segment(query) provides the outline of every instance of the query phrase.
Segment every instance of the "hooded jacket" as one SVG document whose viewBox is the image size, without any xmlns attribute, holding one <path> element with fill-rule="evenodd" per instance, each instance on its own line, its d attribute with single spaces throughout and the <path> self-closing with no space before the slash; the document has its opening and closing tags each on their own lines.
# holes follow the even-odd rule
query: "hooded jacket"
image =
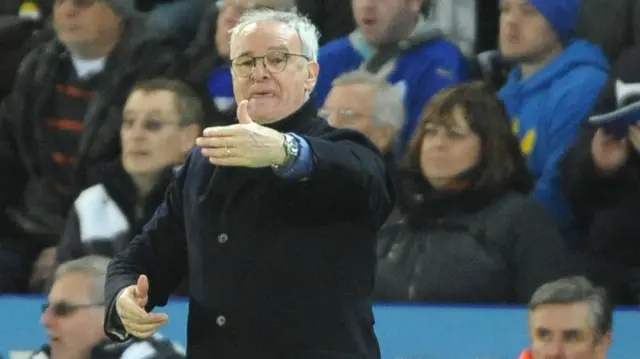
<svg viewBox="0 0 640 359">
<path fill-rule="evenodd" d="M 514 130 L 521 142 L 521 149 L 528 158 L 529 168 L 537 182 L 532 196 L 543 204 L 551 216 L 558 222 L 562 229 L 568 230 L 571 226 L 571 215 L 568 206 L 559 189 L 559 177 L 558 162 L 567 150 L 577 140 L 580 125 L 592 109 L 608 77 L 609 65 L 600 48 L 585 41 L 574 41 L 557 58 L 527 79 L 523 79 L 519 68 L 512 70 L 506 84 L 499 92 L 499 97 L 503 100 Z"/>
<path fill-rule="evenodd" d="M 452 43 L 446 40 L 442 32 L 433 24 L 426 21 L 421 17 L 415 29 L 406 42 L 413 44 L 402 51 L 400 55 L 391 65 L 388 80 L 393 84 L 404 82 L 406 87 L 405 100 L 405 107 L 407 111 L 407 120 L 398 140 L 400 153 L 410 140 L 419 121 L 419 117 L 427 101 L 436 93 L 444 88 L 466 81 L 469 76 L 469 63 L 460 50 Z M 331 42 L 321 48 L 319 54 L 320 72 L 315 90 L 317 103 L 319 107 L 323 105 L 331 89 L 333 81 L 344 73 L 355 70 L 367 63 L 375 56 L 378 50 L 369 45 L 360 31 L 356 30 L 351 35 Z"/>
</svg>

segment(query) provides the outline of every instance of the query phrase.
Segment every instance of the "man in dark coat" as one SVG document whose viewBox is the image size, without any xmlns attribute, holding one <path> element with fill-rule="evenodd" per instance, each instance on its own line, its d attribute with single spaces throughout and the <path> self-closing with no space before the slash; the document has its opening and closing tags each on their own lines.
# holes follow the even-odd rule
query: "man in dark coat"
<svg viewBox="0 0 640 359">
<path fill-rule="evenodd" d="M 358 132 L 334 129 L 316 115 L 314 101 L 309 99 L 318 75 L 316 29 L 309 21 L 295 14 L 262 9 L 245 13 L 231 34 L 231 49 L 234 95 L 238 104 L 238 124 L 206 129 L 184 166 L 168 189 L 165 200 L 153 218 L 125 251 L 115 257 L 109 268 L 106 287 L 107 312 L 105 330 L 113 340 L 125 340 L 127 336 L 148 337 L 169 319 L 165 314 L 149 313 L 154 307 L 164 305 L 184 274 L 188 274 L 190 291 L 187 349 L 189 358 L 310 358 L 380 358 L 380 353 L 374 331 L 370 297 L 375 270 L 375 248 L 377 232 L 390 212 L 393 204 L 391 182 L 382 158 L 374 145 Z"/>
</svg>

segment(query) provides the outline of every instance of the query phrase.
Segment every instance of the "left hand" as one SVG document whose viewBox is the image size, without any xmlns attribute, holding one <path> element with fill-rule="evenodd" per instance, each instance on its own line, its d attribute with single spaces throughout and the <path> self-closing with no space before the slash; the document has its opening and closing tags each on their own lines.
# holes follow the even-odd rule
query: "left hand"
<svg viewBox="0 0 640 359">
<path fill-rule="evenodd" d="M 227 126 L 208 127 L 203 132 L 203 137 L 196 139 L 196 145 L 202 148 L 202 154 L 207 157 L 212 164 L 222 166 L 237 166 L 257 168 L 283 164 L 286 159 L 286 153 L 284 147 L 284 134 L 253 122 L 248 113 L 248 101 L 244 100 L 238 105 L 237 114 L 239 124 Z"/>
</svg>

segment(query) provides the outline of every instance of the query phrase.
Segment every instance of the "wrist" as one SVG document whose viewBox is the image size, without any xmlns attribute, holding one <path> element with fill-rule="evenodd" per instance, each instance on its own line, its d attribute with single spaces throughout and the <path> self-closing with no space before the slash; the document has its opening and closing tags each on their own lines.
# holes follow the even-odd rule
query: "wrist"
<svg viewBox="0 0 640 359">
<path fill-rule="evenodd" d="M 282 139 L 280 148 L 281 152 L 280 160 L 273 167 L 276 169 L 289 166 L 294 162 L 297 157 L 299 153 L 300 144 L 296 138 L 290 134 L 282 134 Z"/>
</svg>

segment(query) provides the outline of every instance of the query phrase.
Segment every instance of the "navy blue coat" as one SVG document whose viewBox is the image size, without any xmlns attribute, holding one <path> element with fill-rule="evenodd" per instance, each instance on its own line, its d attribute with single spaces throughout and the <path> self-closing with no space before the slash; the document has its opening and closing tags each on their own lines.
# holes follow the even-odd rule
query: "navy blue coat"
<svg viewBox="0 0 640 359">
<path fill-rule="evenodd" d="M 317 116 L 313 101 L 308 101 L 298 112 L 270 126 L 278 131 L 295 133 L 307 139 L 313 153 L 313 171 L 305 181 L 291 181 L 279 177 L 269 168 L 258 169 L 214 166 L 197 150 L 191 153 L 185 165 L 167 191 L 166 198 L 153 218 L 125 251 L 115 257 L 109 268 L 106 289 L 107 316 L 105 330 L 122 329 L 114 310 L 116 294 L 124 287 L 135 284 L 140 274 L 146 274 L 150 280 L 149 309 L 164 305 L 184 275 L 188 275 L 190 291 L 187 349 L 189 358 L 292 358 L 301 359 L 342 358 L 380 358 L 379 350 L 373 327 L 374 322 L 370 300 L 375 274 L 377 233 L 392 209 L 394 196 L 390 179 L 381 156 L 372 144 L 362 135 L 352 131 L 334 129 Z"/>
</svg>

